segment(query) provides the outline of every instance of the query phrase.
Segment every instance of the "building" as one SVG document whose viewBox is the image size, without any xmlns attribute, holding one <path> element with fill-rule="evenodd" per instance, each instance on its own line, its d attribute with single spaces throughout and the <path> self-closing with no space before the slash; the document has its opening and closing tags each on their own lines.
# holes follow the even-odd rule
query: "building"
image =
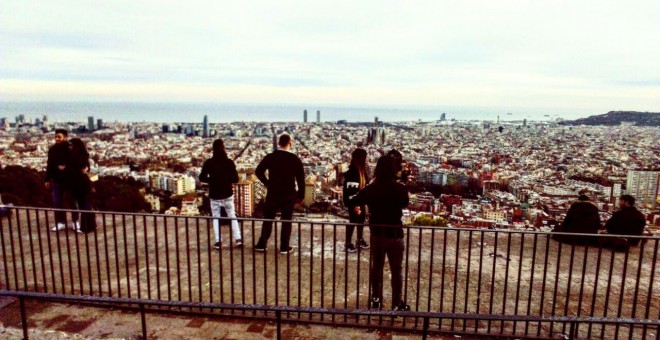
<svg viewBox="0 0 660 340">
<path fill-rule="evenodd" d="M 260 202 L 265 201 L 265 200 L 267 193 L 267 189 L 265 185 L 253 174 L 248 178 L 252 183 L 252 189 L 253 201 L 256 203 Z"/>
<path fill-rule="evenodd" d="M 203 138 L 208 138 L 209 136 L 209 128 L 208 117 L 209 116 L 205 115 L 203 121 Z"/>
<path fill-rule="evenodd" d="M 192 216 L 199 215 L 199 211 L 197 206 L 197 202 L 195 198 L 196 197 L 187 197 L 182 200 L 180 213 L 181 215 Z"/>
<path fill-rule="evenodd" d="M 445 121 L 446 119 L 446 113 L 442 113 L 440 117 L 440 121 Z"/>
<path fill-rule="evenodd" d="M 307 123 L 308 121 L 308 115 L 307 110 L 304 110 L 303 115 L 304 113 L 304 123 Z"/>
<path fill-rule="evenodd" d="M 169 191 L 175 196 L 179 196 L 195 192 L 196 187 L 195 180 L 193 177 L 186 175 L 166 173 L 151 173 L 148 178 L 150 187 L 156 189 L 156 190 Z"/>
<path fill-rule="evenodd" d="M 87 127 L 88 131 L 95 131 L 95 121 L 93 116 L 88 116 L 88 122 Z"/>
<path fill-rule="evenodd" d="M 657 208 L 657 197 L 659 192 L 660 180 L 660 171 L 640 171 L 628 170 L 626 193 L 634 197 L 638 206 L 653 209 Z"/>
<path fill-rule="evenodd" d="M 303 201 L 303 205 L 307 207 L 311 206 L 314 202 L 315 198 L 315 184 L 310 182 L 306 182 L 305 185 L 305 196 Z"/>
<path fill-rule="evenodd" d="M 320 124 L 321 120 L 321 117 L 320 110 L 317 110 L 316 121 L 317 124 Z"/>
<path fill-rule="evenodd" d="M 145 200 L 145 201 L 151 205 L 151 208 L 152 212 L 159 212 L 160 210 L 161 205 L 160 204 L 160 200 L 157 196 L 148 194 L 144 196 Z"/>
<path fill-rule="evenodd" d="M 234 184 L 234 195 L 236 215 L 239 217 L 250 217 L 253 215 L 255 203 L 253 189 L 253 182 L 250 180 L 243 180 L 238 183 Z"/>
<path fill-rule="evenodd" d="M 100 130 L 104 128 L 103 121 L 102 119 L 97 119 L 97 130 Z M 45 125 L 45 120 L 44 123 Z"/>
</svg>

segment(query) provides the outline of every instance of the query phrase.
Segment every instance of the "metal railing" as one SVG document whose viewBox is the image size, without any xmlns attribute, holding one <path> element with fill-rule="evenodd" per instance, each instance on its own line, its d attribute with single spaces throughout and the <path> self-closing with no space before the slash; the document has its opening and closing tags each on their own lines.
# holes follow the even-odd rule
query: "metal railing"
<svg viewBox="0 0 660 340">
<path fill-rule="evenodd" d="M 249 305 L 293 308 L 281 310 L 283 319 L 355 326 L 377 326 L 409 330 L 493 335 L 551 337 L 561 333 L 590 338 L 644 338 L 658 331 L 657 321 L 660 315 L 660 302 L 657 298 L 660 280 L 656 272 L 660 237 L 642 237 L 639 245 L 622 252 L 599 246 L 567 245 L 551 240 L 546 233 L 499 230 L 405 227 L 404 284 L 403 295 L 414 313 L 441 313 L 427 318 L 411 314 L 390 320 L 367 313 L 331 313 L 323 310 L 364 311 L 369 309 L 369 252 L 346 253 L 344 224 L 294 220 L 291 244 L 297 247 L 290 255 L 279 255 L 278 220 L 265 253 L 254 252 L 253 247 L 260 231 L 262 219 L 239 219 L 245 247 L 233 248 L 229 228 L 222 227 L 222 248 L 213 250 L 212 218 L 162 215 L 96 212 L 97 231 L 89 234 L 77 234 L 71 230 L 51 232 L 54 209 L 13 207 L 11 217 L 0 218 L 0 289 L 11 291 L 117 299 L 131 299 L 168 302 L 192 312 L 260 316 L 266 315 L 270 309 L 227 307 Z M 390 304 L 387 275 L 384 284 L 386 309 Z M 224 308 L 210 308 L 203 304 L 220 304 Z M 164 308 L 159 304 L 145 304 L 154 308 Z M 628 320 L 624 322 L 606 322 L 602 320 Z M 572 317 L 583 321 L 571 324 Z M 192 303 L 197 305 L 179 305 L 175 303 Z"/>
</svg>

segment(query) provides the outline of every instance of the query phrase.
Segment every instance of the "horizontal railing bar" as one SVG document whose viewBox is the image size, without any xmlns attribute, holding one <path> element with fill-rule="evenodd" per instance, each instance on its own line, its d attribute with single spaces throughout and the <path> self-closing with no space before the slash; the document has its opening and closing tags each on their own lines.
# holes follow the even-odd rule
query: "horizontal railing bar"
<svg viewBox="0 0 660 340">
<path fill-rule="evenodd" d="M 143 299 L 99 297 L 84 295 L 78 295 L 43 293 L 18 291 L 0 290 L 0 296 L 17 297 L 50 300 L 60 300 L 90 303 L 103 303 L 145 305 L 168 307 L 175 307 L 221 309 L 248 310 L 312 313 L 321 314 L 341 314 L 365 316 L 414 317 L 441 319 L 508 321 L 563 322 L 633 325 L 660 326 L 660 319 L 619 318 L 599 317 L 553 316 L 502 315 L 486 314 L 431 312 L 400 311 L 324 308 L 243 304 L 236 304 L 178 301 L 167 301 Z"/>
<path fill-rule="evenodd" d="M 201 216 L 170 215 L 164 214 L 132 212 L 124 212 L 89 210 L 61 209 L 46 207 L 36 207 L 14 206 L 0 205 L 0 207 L 16 210 L 54 211 L 73 212 L 83 212 L 102 213 L 109 216 L 115 215 L 160 217 L 167 218 L 190 218 L 206 220 L 223 220 L 227 221 L 231 220 L 244 221 L 258 221 L 262 222 L 267 221 L 290 222 L 295 223 L 317 223 L 326 225 L 349 226 L 365 226 L 365 223 L 335 222 L 299 220 L 269 219 L 250 217 L 238 217 L 233 218 L 227 217 Z M 555 232 L 524 230 L 500 229 L 476 228 L 464 228 L 432 226 L 403 225 L 405 226 L 394 226 L 399 227 L 423 230 L 447 230 L 466 231 L 509 234 L 525 234 L 534 235 L 534 234 L 545 235 L 588 236 L 596 238 L 619 238 L 623 237 L 627 238 L 645 240 L 651 240 L 660 239 L 660 235 L 653 235 L 649 236 L 643 235 L 594 234 L 592 233 L 577 233 Z M 393 227 L 392 225 L 368 224 L 368 226 L 383 227 Z"/>
</svg>

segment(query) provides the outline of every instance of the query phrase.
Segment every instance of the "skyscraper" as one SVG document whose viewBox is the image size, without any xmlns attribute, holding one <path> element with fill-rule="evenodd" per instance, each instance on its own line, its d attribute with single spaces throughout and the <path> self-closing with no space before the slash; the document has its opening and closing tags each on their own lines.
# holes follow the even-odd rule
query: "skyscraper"
<svg viewBox="0 0 660 340">
<path fill-rule="evenodd" d="M 88 131 L 95 131 L 94 117 L 92 116 L 88 116 L 88 123 L 87 125 Z"/>
<path fill-rule="evenodd" d="M 442 113 L 440 119 L 441 121 L 445 121 L 446 119 L 446 113 Z"/>
<path fill-rule="evenodd" d="M 97 129 L 100 130 L 104 128 L 103 125 L 103 120 L 101 119 L 97 119 Z"/>
<path fill-rule="evenodd" d="M 307 123 L 308 121 L 308 115 L 307 110 L 304 110 L 304 123 Z"/>
<path fill-rule="evenodd" d="M 208 117 L 209 116 L 205 115 L 203 121 L 203 138 L 208 138 L 209 136 L 209 128 Z"/>
<path fill-rule="evenodd" d="M 628 170 L 626 193 L 634 197 L 638 206 L 654 209 L 658 206 L 656 202 L 659 191 L 660 183 L 660 171 L 642 171 Z"/>
<path fill-rule="evenodd" d="M 316 121 L 317 124 L 321 122 L 320 110 L 317 110 Z"/>
</svg>

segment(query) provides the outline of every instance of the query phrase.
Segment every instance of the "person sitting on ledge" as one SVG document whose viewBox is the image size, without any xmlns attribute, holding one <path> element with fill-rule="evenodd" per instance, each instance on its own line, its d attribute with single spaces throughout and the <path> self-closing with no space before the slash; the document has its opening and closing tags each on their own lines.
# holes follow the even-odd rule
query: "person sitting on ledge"
<svg viewBox="0 0 660 340">
<path fill-rule="evenodd" d="M 609 220 L 605 223 L 605 231 L 601 232 L 602 233 L 621 235 L 626 235 L 639 236 L 643 235 L 646 222 L 644 215 L 635 206 L 635 198 L 630 195 L 624 195 L 620 197 L 620 210 L 616 211 Z M 627 243 L 630 245 L 636 245 L 640 242 L 640 238 L 627 238 Z"/>
<path fill-rule="evenodd" d="M 601 226 L 598 208 L 590 201 L 588 196 L 581 194 L 576 202 L 573 203 L 569 209 L 563 223 L 554 229 L 553 232 L 591 234 L 597 234 Z M 551 237 L 559 242 L 576 243 L 581 244 L 588 243 L 592 243 L 594 239 L 587 236 L 583 236 L 561 235 L 555 234 Z"/>
</svg>

